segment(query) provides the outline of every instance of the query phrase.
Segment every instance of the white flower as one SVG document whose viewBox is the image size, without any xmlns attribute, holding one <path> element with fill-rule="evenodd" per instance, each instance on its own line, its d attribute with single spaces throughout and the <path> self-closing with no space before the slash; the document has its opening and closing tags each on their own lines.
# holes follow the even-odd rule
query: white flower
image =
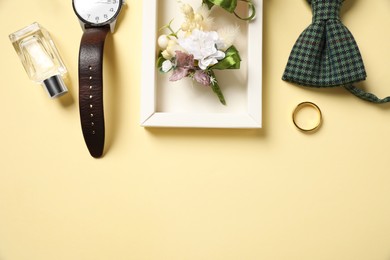
<svg viewBox="0 0 390 260">
<path fill-rule="evenodd" d="M 166 73 L 170 71 L 173 67 L 173 65 L 171 61 L 169 60 L 165 60 L 162 65 L 162 68 L 161 68 L 164 73 Z"/>
<path fill-rule="evenodd" d="M 224 52 L 218 50 L 217 47 L 221 45 L 221 41 L 219 38 L 218 33 L 214 31 L 206 32 L 195 29 L 193 30 L 191 35 L 185 38 L 179 38 L 178 43 L 185 51 L 194 56 L 194 59 L 199 61 L 199 66 L 203 71 L 208 67 L 218 63 L 218 60 L 221 60 L 226 57 Z"/>
</svg>

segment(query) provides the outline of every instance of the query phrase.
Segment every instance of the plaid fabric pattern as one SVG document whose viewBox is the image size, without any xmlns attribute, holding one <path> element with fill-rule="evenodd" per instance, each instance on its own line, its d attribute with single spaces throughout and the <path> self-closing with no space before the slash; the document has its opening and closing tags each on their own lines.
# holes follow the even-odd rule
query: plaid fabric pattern
<svg viewBox="0 0 390 260">
<path fill-rule="evenodd" d="M 284 73 L 282 79 L 300 85 L 316 87 L 333 87 L 347 85 L 366 79 L 366 73 L 360 52 L 355 40 L 349 30 L 340 21 L 339 15 L 343 0 L 308 0 L 312 7 L 313 13 L 313 22 L 299 37 L 292 50 Z"/>
</svg>

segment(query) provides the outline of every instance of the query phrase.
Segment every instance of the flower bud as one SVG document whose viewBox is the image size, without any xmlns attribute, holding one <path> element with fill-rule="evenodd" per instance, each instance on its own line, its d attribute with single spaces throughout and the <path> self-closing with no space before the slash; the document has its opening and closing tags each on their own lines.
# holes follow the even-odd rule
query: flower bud
<svg viewBox="0 0 390 260">
<path fill-rule="evenodd" d="M 181 29 L 184 31 L 188 31 L 190 28 L 189 24 L 186 22 L 181 25 Z"/>
<path fill-rule="evenodd" d="M 197 13 L 196 13 L 194 17 L 194 21 L 197 23 L 199 23 L 203 21 L 203 16 Z"/>
<path fill-rule="evenodd" d="M 168 54 L 172 57 L 176 56 L 175 55 L 175 51 L 178 50 L 178 46 L 176 45 L 168 45 L 168 46 L 166 50 Z"/>
<path fill-rule="evenodd" d="M 185 15 L 192 15 L 194 11 L 192 7 L 188 4 L 184 4 L 182 7 L 182 10 Z"/>
<path fill-rule="evenodd" d="M 166 49 L 168 45 L 169 41 L 169 38 L 165 35 L 161 35 L 158 39 L 158 44 L 161 49 Z"/>
<path fill-rule="evenodd" d="M 166 48 L 176 46 L 174 45 L 178 45 L 177 44 L 176 40 L 169 40 Z"/>
<path fill-rule="evenodd" d="M 167 50 L 165 50 L 162 52 L 162 57 L 163 55 L 164 59 L 169 60 L 173 57 Z"/>
</svg>

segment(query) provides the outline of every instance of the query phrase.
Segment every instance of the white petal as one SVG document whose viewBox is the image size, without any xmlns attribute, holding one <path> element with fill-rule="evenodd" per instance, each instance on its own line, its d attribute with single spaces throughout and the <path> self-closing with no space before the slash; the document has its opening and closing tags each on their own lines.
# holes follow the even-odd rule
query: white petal
<svg viewBox="0 0 390 260">
<path fill-rule="evenodd" d="M 225 53 L 221 51 L 217 51 L 217 53 L 214 53 L 216 54 L 212 56 L 214 57 L 218 60 L 221 60 L 225 58 L 226 54 Z"/>
<path fill-rule="evenodd" d="M 218 60 L 214 58 L 210 57 L 203 59 L 199 61 L 199 67 L 203 70 L 207 69 L 207 67 L 211 66 L 219 62 L 218 61 Z"/>
<path fill-rule="evenodd" d="M 204 60 L 200 60 L 198 64 L 199 68 L 203 70 L 207 69 L 208 65 L 206 61 Z"/>
<path fill-rule="evenodd" d="M 171 61 L 167 60 L 163 62 L 162 67 L 162 71 L 166 73 L 167 72 L 168 72 L 172 69 L 173 65 Z"/>
</svg>

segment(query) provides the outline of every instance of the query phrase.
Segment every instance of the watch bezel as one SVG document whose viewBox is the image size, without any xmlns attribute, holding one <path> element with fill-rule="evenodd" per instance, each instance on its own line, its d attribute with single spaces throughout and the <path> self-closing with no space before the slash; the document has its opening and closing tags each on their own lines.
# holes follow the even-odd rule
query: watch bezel
<svg viewBox="0 0 390 260">
<path fill-rule="evenodd" d="M 116 19 L 120 12 L 122 8 L 124 1 L 125 0 L 118 0 L 119 2 L 119 7 L 115 14 L 108 20 L 102 23 L 94 23 L 84 19 L 81 16 L 76 9 L 75 6 L 74 1 L 76 0 L 72 0 L 72 5 L 73 9 L 79 20 L 83 22 L 83 23 L 93 27 L 99 27 L 104 26 L 108 24 L 110 24 Z M 81 0 L 80 0 L 78 1 L 83 1 Z"/>
</svg>

